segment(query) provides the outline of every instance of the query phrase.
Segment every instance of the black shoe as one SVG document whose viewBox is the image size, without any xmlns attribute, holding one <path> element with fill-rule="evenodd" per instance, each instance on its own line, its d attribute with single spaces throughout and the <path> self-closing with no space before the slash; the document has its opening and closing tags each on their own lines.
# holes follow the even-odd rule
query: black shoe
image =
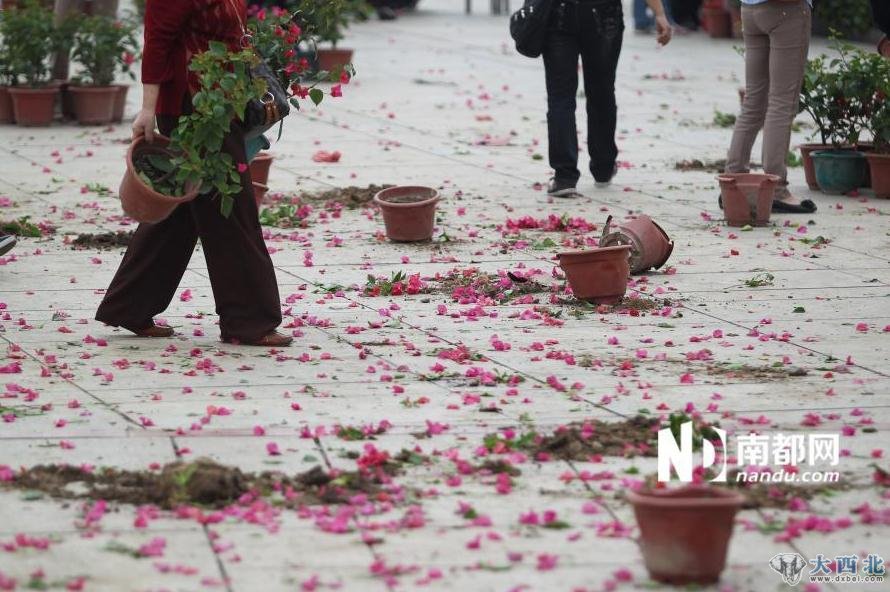
<svg viewBox="0 0 890 592">
<path fill-rule="evenodd" d="M 391 7 L 383 6 L 377 9 L 377 13 L 380 20 L 386 21 L 397 20 L 397 14 Z"/>
<path fill-rule="evenodd" d="M 10 251 L 16 245 L 17 241 L 16 237 L 11 235 L 0 235 L 0 256 L 4 255 Z"/>
<path fill-rule="evenodd" d="M 561 181 L 556 178 L 553 178 L 549 181 L 547 194 L 554 197 L 572 197 L 577 195 L 576 184 L 565 181 Z"/>
<path fill-rule="evenodd" d="M 611 183 L 618 171 L 617 165 L 615 165 L 612 170 L 610 174 L 605 178 L 594 175 L 595 179 L 595 186 L 598 188 L 605 188 L 611 185 Z"/>
</svg>

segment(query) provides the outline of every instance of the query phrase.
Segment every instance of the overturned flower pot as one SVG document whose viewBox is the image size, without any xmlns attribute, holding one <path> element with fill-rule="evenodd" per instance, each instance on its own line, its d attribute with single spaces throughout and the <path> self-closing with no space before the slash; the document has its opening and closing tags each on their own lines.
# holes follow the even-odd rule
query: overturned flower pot
<svg viewBox="0 0 890 592">
<path fill-rule="evenodd" d="M 720 187 L 725 219 L 729 226 L 740 227 L 748 225 L 755 226 L 765 226 L 769 221 L 776 187 L 780 179 L 777 175 L 750 173 L 726 173 L 718 177 Z"/>
<path fill-rule="evenodd" d="M 373 202 L 380 207 L 384 220 L 387 236 L 390 240 L 398 242 L 415 242 L 428 240 L 432 238 L 434 228 L 436 207 L 440 198 L 438 193 L 435 189 L 419 186 L 398 186 L 385 189 L 376 194 Z"/>
<path fill-rule="evenodd" d="M 564 252 L 558 254 L 559 264 L 565 274 L 574 295 L 577 299 L 600 304 L 613 304 L 618 302 L 625 294 L 630 273 L 629 259 L 631 251 L 631 245 L 620 245 L 584 251 Z"/>
<path fill-rule="evenodd" d="M 598 246 L 603 247 L 626 245 L 631 246 L 630 257 L 630 271 L 634 274 L 642 273 L 652 268 L 659 269 L 665 264 L 672 252 L 674 244 L 665 231 L 647 215 L 640 215 L 633 219 L 625 221 L 617 225 L 612 224 L 612 215 L 607 220 Z"/>
<path fill-rule="evenodd" d="M 119 190 L 123 210 L 129 216 L 140 223 L 157 223 L 168 217 L 178 205 L 195 199 L 200 189 L 194 188 L 184 191 L 182 195 L 167 195 L 162 188 L 169 185 L 168 181 L 176 172 L 165 170 L 161 163 L 172 155 L 167 149 L 170 139 L 156 134 L 151 144 L 143 138 L 139 138 L 130 145 L 126 157 L 127 168 Z"/>
<path fill-rule="evenodd" d="M 721 488 L 698 485 L 692 485 L 681 488 L 631 492 L 627 493 L 628 501 L 632 504 L 640 532 L 640 545 L 646 567 L 653 580 L 673 585 L 704 585 L 717 582 L 725 566 L 727 553 L 733 530 L 734 518 L 744 501 L 742 494 Z"/>
</svg>

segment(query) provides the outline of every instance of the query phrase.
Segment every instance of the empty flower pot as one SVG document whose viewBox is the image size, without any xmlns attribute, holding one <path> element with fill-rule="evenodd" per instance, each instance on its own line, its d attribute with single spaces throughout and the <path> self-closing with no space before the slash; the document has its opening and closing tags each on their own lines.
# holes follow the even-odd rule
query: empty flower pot
<svg viewBox="0 0 890 592">
<path fill-rule="evenodd" d="M 168 217 L 178 205 L 195 199 L 198 195 L 199 188 L 194 188 L 182 196 L 170 196 L 159 193 L 149 186 L 139 177 L 134 161 L 140 154 L 151 153 L 162 155 L 170 154 L 166 148 L 170 141 L 168 138 L 155 134 L 153 142 L 147 142 L 144 137 L 140 137 L 131 143 L 126 156 L 126 162 L 127 168 L 120 187 L 119 193 L 123 209 L 126 214 L 135 220 L 142 223 L 157 223 Z"/>
<path fill-rule="evenodd" d="M 398 186 L 385 189 L 376 194 L 373 202 L 380 207 L 384 220 L 387 236 L 390 240 L 398 242 L 415 242 L 428 240 L 432 238 L 434 228 L 436 207 L 439 200 L 439 194 L 435 189 L 419 186 Z"/>
<path fill-rule="evenodd" d="M 341 69 L 352 61 L 353 53 L 352 49 L 321 48 L 317 50 L 317 66 L 319 70 L 329 72 Z"/>
<path fill-rule="evenodd" d="M 620 245 L 630 245 L 630 271 L 635 274 L 662 267 L 671 255 L 674 244 L 663 229 L 647 215 L 640 215 L 633 219 L 625 221 L 615 226 L 612 225 L 612 215 L 607 220 L 598 246 L 605 247 Z"/>
<path fill-rule="evenodd" d="M 855 150 L 837 149 L 839 150 L 826 150 L 813 152 L 812 155 L 817 183 L 822 191 L 829 194 L 845 194 L 862 187 L 866 174 L 867 161 L 864 154 Z"/>
<path fill-rule="evenodd" d="M 48 126 L 52 123 L 54 116 L 56 99 L 60 91 L 55 85 L 41 88 L 32 88 L 10 87 L 9 92 L 12 102 L 15 121 L 20 125 L 29 127 Z"/>
<path fill-rule="evenodd" d="M 741 494 L 722 488 L 698 485 L 675 489 L 629 492 L 626 496 L 632 505 L 640 532 L 640 546 L 648 572 L 654 580 L 673 585 L 704 585 L 717 582 L 725 566 L 727 553 L 733 530 L 735 516 L 745 500 Z"/>
<path fill-rule="evenodd" d="M 871 179 L 871 185 L 877 198 L 890 198 L 890 154 L 868 153 L 866 156 L 869 164 Z"/>
<path fill-rule="evenodd" d="M 80 125 L 105 125 L 113 121 L 115 104 L 120 91 L 118 87 L 112 86 L 102 87 L 69 85 L 68 90 L 72 97 L 75 117 Z"/>
<path fill-rule="evenodd" d="M 250 173 L 252 181 L 260 184 L 267 185 L 271 166 L 274 159 L 273 155 L 267 152 L 260 152 L 250 161 L 249 165 Z"/>
<path fill-rule="evenodd" d="M 718 176 L 720 186 L 725 220 L 729 226 L 740 227 L 748 225 L 757 226 L 765 226 L 769 221 L 776 187 L 780 179 L 777 175 L 750 173 L 728 173 Z"/>
<path fill-rule="evenodd" d="M 267 185 L 254 181 L 252 183 L 254 195 L 258 211 L 261 207 L 265 196 L 269 189 Z"/>
<path fill-rule="evenodd" d="M 804 169 L 806 182 L 810 190 L 818 190 L 819 186 L 816 180 L 815 171 L 811 154 L 815 151 L 830 149 L 830 145 L 820 144 L 801 144 L 799 148 Z"/>
<path fill-rule="evenodd" d="M 629 258 L 631 251 L 631 245 L 618 245 L 584 251 L 564 252 L 558 254 L 559 264 L 565 274 L 574 295 L 577 299 L 600 304 L 615 304 L 625 295 L 630 272 Z"/>
</svg>

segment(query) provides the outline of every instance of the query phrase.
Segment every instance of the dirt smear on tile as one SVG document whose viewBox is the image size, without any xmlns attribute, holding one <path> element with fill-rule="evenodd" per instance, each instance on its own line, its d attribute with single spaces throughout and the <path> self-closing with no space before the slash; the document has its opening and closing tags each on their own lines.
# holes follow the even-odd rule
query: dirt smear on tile
<svg viewBox="0 0 890 592">
<path fill-rule="evenodd" d="M 77 249 L 89 249 L 108 250 L 128 247 L 132 239 L 134 231 L 119 231 L 117 232 L 110 232 L 93 234 L 89 233 L 80 234 L 71 241 L 72 248 Z"/>
<path fill-rule="evenodd" d="M 363 207 L 372 202 L 375 195 L 384 189 L 392 187 L 394 185 L 377 185 L 373 184 L 366 187 L 350 186 L 342 188 L 338 188 L 316 193 L 305 194 L 300 197 L 301 202 L 312 204 L 320 204 L 339 203 L 348 209 L 358 209 Z"/>
<path fill-rule="evenodd" d="M 659 419 L 640 415 L 626 421 L 614 422 L 606 422 L 597 420 L 567 425 L 556 430 L 553 434 L 536 438 L 529 449 L 537 455 L 542 453 L 567 460 L 587 461 L 594 455 L 627 457 L 631 456 L 656 456 L 657 442 L 657 431 L 661 425 Z"/>
<path fill-rule="evenodd" d="M 708 375 L 736 379 L 765 380 L 773 380 L 807 376 L 808 372 L 804 368 L 780 366 L 755 366 L 744 364 L 721 363 L 719 364 L 708 364 L 705 371 Z"/>
</svg>

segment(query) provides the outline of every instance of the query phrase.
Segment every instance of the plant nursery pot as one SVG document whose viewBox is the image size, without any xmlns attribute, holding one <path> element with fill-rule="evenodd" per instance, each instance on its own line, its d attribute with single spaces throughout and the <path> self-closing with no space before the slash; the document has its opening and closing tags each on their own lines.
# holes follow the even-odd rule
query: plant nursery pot
<svg viewBox="0 0 890 592">
<path fill-rule="evenodd" d="M 701 14 L 704 28 L 707 30 L 711 38 L 730 38 L 732 35 L 732 22 L 730 14 L 726 10 L 721 7 L 706 6 L 702 8 Z"/>
<path fill-rule="evenodd" d="M 707 486 L 693 485 L 681 488 L 627 493 L 628 501 L 632 504 L 640 533 L 640 545 L 646 567 L 653 580 L 673 585 L 708 584 L 717 582 L 725 566 L 727 553 L 734 526 L 734 518 L 744 501 L 742 494 L 725 489 Z"/>
<path fill-rule="evenodd" d="M 170 196 L 159 193 L 144 183 L 137 174 L 133 158 L 138 154 L 146 151 L 158 154 L 168 154 L 166 147 L 170 142 L 168 138 L 155 134 L 153 142 L 149 143 L 142 137 L 135 140 L 130 146 L 126 155 L 126 162 L 127 168 L 120 187 L 119 193 L 124 213 L 140 223 L 157 223 L 168 217 L 178 205 L 195 199 L 198 195 L 199 188 L 192 189 L 183 196 Z"/>
<path fill-rule="evenodd" d="M 574 295 L 577 299 L 600 304 L 613 304 L 619 301 L 625 294 L 630 273 L 629 259 L 632 247 L 628 245 L 618 245 L 584 251 L 564 252 L 558 254 L 559 264 L 565 274 Z"/>
<path fill-rule="evenodd" d="M 881 154 L 872 152 L 866 154 L 871 176 L 871 184 L 877 198 L 890 198 L 890 154 Z"/>
<path fill-rule="evenodd" d="M 113 121 L 115 103 L 120 90 L 114 86 L 101 87 L 69 85 L 68 92 L 72 95 L 75 117 L 80 125 L 105 125 Z"/>
<path fill-rule="evenodd" d="M 724 210 L 724 216 L 728 226 L 739 227 L 748 225 L 757 226 L 765 226 L 769 221 L 776 187 L 780 179 L 777 175 L 750 173 L 727 173 L 718 176 Z"/>
<path fill-rule="evenodd" d="M 440 198 L 438 193 L 435 189 L 419 186 L 398 186 L 385 189 L 377 193 L 374 198 L 374 203 L 380 207 L 384 220 L 387 237 L 391 240 L 397 242 L 415 242 L 428 240 L 432 238 L 434 226 L 436 206 Z"/>
<path fill-rule="evenodd" d="M 635 219 L 623 222 L 615 226 L 611 225 L 613 217 L 609 216 L 604 227 L 602 236 L 599 242 L 599 247 L 607 247 L 621 245 L 630 245 L 630 273 L 635 274 L 641 273 L 653 268 L 658 269 L 663 266 L 670 256 L 674 247 L 674 243 L 662 228 L 649 217 L 645 215 L 639 215 Z"/>
<path fill-rule="evenodd" d="M 805 174 L 806 183 L 811 190 L 818 190 L 819 186 L 816 180 L 815 171 L 812 158 L 812 154 L 814 151 L 830 149 L 831 145 L 819 144 L 803 144 L 799 146 Z"/>
<path fill-rule="evenodd" d="M 55 102 L 59 92 L 59 87 L 50 86 L 43 88 L 26 88 L 14 87 L 8 88 L 12 103 L 15 121 L 20 125 L 29 127 L 48 126 L 52 123 L 55 109 Z"/>
<path fill-rule="evenodd" d="M 0 124 L 10 124 L 15 122 L 14 118 L 12 102 L 8 86 L 0 86 Z"/>
<path fill-rule="evenodd" d="M 113 110 L 112 123 L 121 123 L 124 117 L 126 108 L 126 100 L 128 95 L 129 85 L 121 84 L 112 85 L 117 89 L 117 93 L 115 97 Z"/>
<path fill-rule="evenodd" d="M 272 154 L 265 152 L 259 152 L 249 164 L 250 175 L 253 182 L 265 185 L 267 184 L 271 166 L 274 159 Z"/>
<path fill-rule="evenodd" d="M 825 150 L 812 152 L 817 183 L 822 191 L 829 194 L 846 194 L 862 186 L 865 179 L 867 162 L 864 154 L 855 150 Z"/>
<path fill-rule="evenodd" d="M 320 48 L 317 51 L 318 69 L 322 71 L 334 71 L 351 63 L 354 49 Z"/>
<path fill-rule="evenodd" d="M 258 210 L 260 209 L 265 196 L 269 189 L 268 185 L 254 181 L 252 183 L 254 195 Z"/>
</svg>

